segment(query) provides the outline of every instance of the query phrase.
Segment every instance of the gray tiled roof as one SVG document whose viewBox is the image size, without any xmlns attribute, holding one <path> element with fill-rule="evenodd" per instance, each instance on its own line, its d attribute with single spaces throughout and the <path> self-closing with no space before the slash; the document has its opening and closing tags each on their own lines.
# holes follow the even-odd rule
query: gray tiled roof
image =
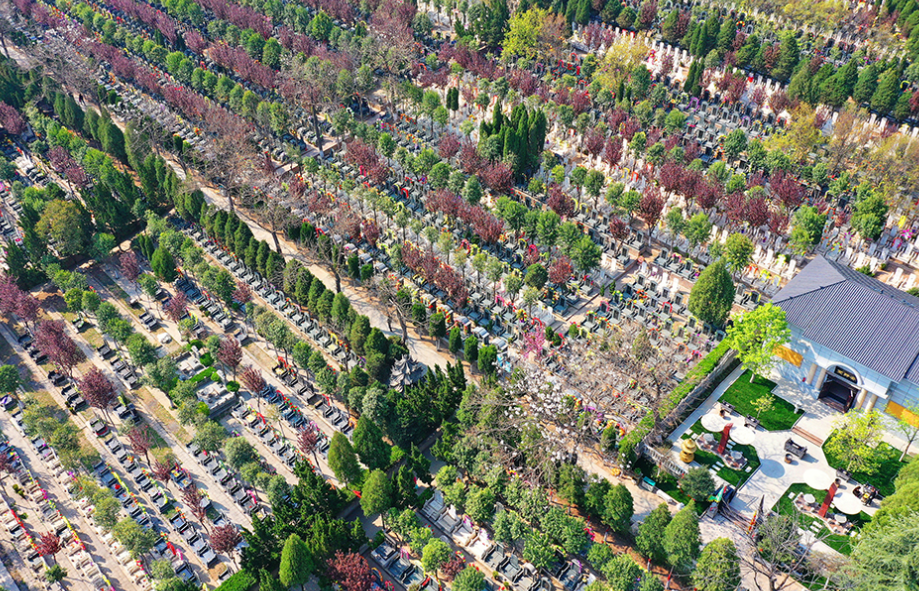
<svg viewBox="0 0 919 591">
<path fill-rule="evenodd" d="M 904 380 L 919 384 L 919 299 L 847 267 L 818 256 L 773 297 L 773 302 L 785 310 L 788 322 L 798 328 L 806 339 L 824 346 L 897 382 Z"/>
</svg>

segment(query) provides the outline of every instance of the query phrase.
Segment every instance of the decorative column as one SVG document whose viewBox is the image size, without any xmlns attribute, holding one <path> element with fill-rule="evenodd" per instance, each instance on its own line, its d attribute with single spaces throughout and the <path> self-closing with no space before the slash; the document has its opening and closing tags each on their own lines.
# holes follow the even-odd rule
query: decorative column
<svg viewBox="0 0 919 591">
<path fill-rule="evenodd" d="M 724 454 L 729 438 L 730 432 L 733 426 L 733 423 L 728 423 L 724 428 L 722 432 L 718 448 L 717 449 L 717 453 L 719 456 Z"/>
<path fill-rule="evenodd" d="M 867 394 L 867 390 L 862 387 L 858 394 L 855 402 L 852 408 L 857 409 L 861 408 L 865 400 Z"/>
<path fill-rule="evenodd" d="M 878 398 L 877 395 L 872 393 L 865 406 L 864 412 L 870 412 L 873 408 Z"/>
<path fill-rule="evenodd" d="M 817 378 L 814 383 L 814 389 L 820 390 L 824 383 L 827 373 L 827 369 L 822 367 L 821 367 Z"/>
<path fill-rule="evenodd" d="M 805 383 L 809 385 L 813 384 L 815 375 L 818 368 L 818 366 L 816 363 L 812 363 L 807 374 L 806 378 Z"/>
<path fill-rule="evenodd" d="M 834 481 L 827 493 L 820 508 L 818 513 L 820 517 L 825 517 L 833 500 L 838 489 L 838 486 L 835 481 Z"/>
</svg>

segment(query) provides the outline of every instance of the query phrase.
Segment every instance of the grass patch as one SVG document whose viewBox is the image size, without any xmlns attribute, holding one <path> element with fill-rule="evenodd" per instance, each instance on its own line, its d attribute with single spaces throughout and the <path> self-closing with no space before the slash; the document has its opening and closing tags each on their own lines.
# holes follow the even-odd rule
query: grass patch
<svg viewBox="0 0 919 591">
<path fill-rule="evenodd" d="M 635 469 L 641 476 L 646 477 L 654 481 L 658 489 L 667 494 L 675 500 L 684 504 L 688 504 L 692 499 L 680 489 L 676 478 L 664 470 L 657 467 L 650 463 L 647 458 L 641 456 L 635 464 Z M 700 515 L 704 512 L 707 507 L 706 503 L 695 503 L 696 512 Z"/>
<path fill-rule="evenodd" d="M 93 327 L 85 329 L 82 334 L 84 338 L 94 349 L 101 347 L 104 341 L 103 337 L 97 328 Z"/>
<path fill-rule="evenodd" d="M 732 404 L 738 413 L 744 416 L 756 416 L 757 412 L 752 405 L 754 401 L 764 396 L 772 396 L 774 404 L 772 410 L 762 414 L 759 418 L 761 426 L 768 431 L 790 430 L 803 412 L 796 413 L 794 405 L 772 394 L 772 390 L 776 387 L 776 383 L 757 375 L 751 384 L 750 379 L 751 371 L 746 371 L 724 392 L 719 401 Z"/>
<path fill-rule="evenodd" d="M 898 460 L 902 452 L 882 441 L 875 450 L 875 455 L 877 462 L 877 470 L 871 473 L 856 471 L 851 474 L 852 478 L 861 483 L 868 483 L 874 485 L 885 498 L 895 492 L 894 481 L 901 468 L 907 464 Z M 846 462 L 828 451 L 827 444 L 832 438 L 832 433 L 824 444 L 823 448 L 828 464 L 835 469 L 846 468 Z"/>
<path fill-rule="evenodd" d="M 207 379 L 215 381 L 217 380 L 217 372 L 215 368 L 207 367 L 191 378 L 190 377 L 190 381 L 194 383 L 199 383 Z"/>
<path fill-rule="evenodd" d="M 794 499 L 799 494 L 812 494 L 818 502 L 822 502 L 828 491 L 818 490 L 810 487 L 803 483 L 798 483 L 790 486 L 781 497 L 775 507 L 775 511 L 783 515 L 793 516 L 797 513 L 803 523 L 809 525 L 817 521 L 821 526 L 817 535 L 829 546 L 844 555 L 850 554 L 856 541 L 858 540 L 858 536 L 832 534 L 830 531 L 818 517 L 801 513 L 794 504 Z M 847 516 L 850 523 L 854 525 L 854 531 L 860 531 L 871 520 L 871 516 L 864 512 L 859 514 Z M 793 492 L 792 498 L 787 497 Z"/>
</svg>

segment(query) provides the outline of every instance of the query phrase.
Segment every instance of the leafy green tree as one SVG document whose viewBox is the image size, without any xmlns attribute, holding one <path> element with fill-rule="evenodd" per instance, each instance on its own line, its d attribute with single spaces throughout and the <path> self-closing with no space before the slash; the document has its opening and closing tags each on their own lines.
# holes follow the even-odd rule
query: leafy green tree
<svg viewBox="0 0 919 591">
<path fill-rule="evenodd" d="M 176 279 L 178 275 L 175 261 L 172 254 L 164 248 L 160 247 L 155 250 L 151 262 L 151 268 L 158 278 L 166 282 L 171 283 Z"/>
<path fill-rule="evenodd" d="M 741 582 L 740 561 L 735 544 L 728 538 L 717 538 L 706 545 L 702 551 L 691 578 L 694 585 L 699 591 L 734 591 Z"/>
<path fill-rule="evenodd" d="M 44 577 L 47 582 L 52 584 L 63 580 L 67 575 L 67 571 L 59 563 L 54 563 L 53 565 L 45 569 L 44 573 Z"/>
<path fill-rule="evenodd" d="M 490 488 L 474 486 L 469 492 L 467 496 L 466 505 L 465 509 L 470 518 L 477 523 L 486 523 L 491 520 L 495 513 L 496 500 L 495 493 Z"/>
<path fill-rule="evenodd" d="M 71 288 L 64 293 L 64 298 L 67 305 L 68 311 L 76 313 L 82 311 L 83 297 L 83 291 L 79 288 Z"/>
<path fill-rule="evenodd" d="M 140 334 L 136 333 L 127 338 L 126 344 L 128 352 L 133 362 L 139 366 L 144 366 L 155 362 L 157 358 L 156 348 L 151 344 L 147 338 Z"/>
<path fill-rule="evenodd" d="M 22 383 L 18 368 L 13 365 L 4 365 L 0 367 L 0 392 L 7 393 L 15 393 Z"/>
<path fill-rule="evenodd" d="M 455 326 L 449 331 L 448 348 L 452 355 L 457 355 L 461 351 L 463 346 L 462 333 L 461 329 L 457 326 Z"/>
<path fill-rule="evenodd" d="M 583 469 L 574 464 L 564 464 L 559 471 L 558 480 L 558 493 L 561 498 L 576 506 L 582 506 L 584 502 L 584 490 L 586 483 L 586 476 Z"/>
<path fill-rule="evenodd" d="M 884 115 L 888 114 L 894 107 L 901 93 L 900 84 L 900 74 L 896 68 L 889 68 L 880 78 L 876 90 L 872 95 L 870 104 L 872 109 Z"/>
<path fill-rule="evenodd" d="M 440 348 L 440 339 L 446 336 L 446 325 L 444 313 L 434 313 L 429 320 L 429 334 L 434 338 L 438 351 Z"/>
<path fill-rule="evenodd" d="M 610 591 L 632 591 L 635 587 L 637 581 L 643 570 L 626 552 L 613 558 L 602 566 L 601 571 L 607 579 L 607 583 L 609 587 Z"/>
<path fill-rule="evenodd" d="M 479 371 L 486 376 L 493 376 L 496 370 L 498 353 L 495 345 L 489 345 L 482 348 L 478 353 L 477 366 Z"/>
<path fill-rule="evenodd" d="M 278 576 L 282 584 L 287 588 L 298 586 L 303 590 L 310 576 L 314 572 L 316 567 L 314 559 L 306 544 L 298 534 L 292 533 L 285 542 L 282 551 Z"/>
<path fill-rule="evenodd" d="M 736 129 L 729 134 L 725 139 L 724 144 L 724 152 L 728 159 L 732 161 L 737 159 L 747 146 L 747 137 L 745 132 L 741 129 Z"/>
<path fill-rule="evenodd" d="M 665 531 L 672 518 L 669 508 L 664 502 L 654 508 L 639 526 L 636 541 L 636 547 L 641 554 L 656 561 L 662 561 L 666 559 L 666 552 L 664 546 Z"/>
<path fill-rule="evenodd" d="M 723 326 L 731 310 L 736 291 L 730 276 L 722 260 L 717 260 L 704 269 L 691 290 L 688 305 L 689 310 L 698 318 L 715 326 Z"/>
<path fill-rule="evenodd" d="M 476 362 L 478 357 L 479 347 L 478 339 L 475 335 L 471 335 L 466 338 L 464 345 L 464 359 L 471 364 Z"/>
<path fill-rule="evenodd" d="M 864 238 L 868 240 L 876 240 L 882 233 L 886 223 L 887 214 L 889 209 L 881 193 L 873 190 L 861 191 L 855 203 L 850 221 L 851 226 Z"/>
<path fill-rule="evenodd" d="M 621 483 L 610 488 L 606 495 L 604 502 L 603 511 L 601 516 L 604 523 L 614 530 L 620 533 L 625 533 L 629 531 L 631 519 L 634 514 L 634 505 L 632 496 L 626 487 Z"/>
<path fill-rule="evenodd" d="M 227 436 L 226 430 L 221 424 L 214 421 L 208 421 L 198 426 L 193 440 L 202 450 L 210 452 L 215 452 L 219 450 Z"/>
<path fill-rule="evenodd" d="M 710 238 L 712 225 L 707 214 L 703 212 L 698 212 L 689 218 L 683 231 L 684 235 L 689 241 L 691 246 L 695 247 L 704 243 Z"/>
<path fill-rule="evenodd" d="M 751 311 L 745 313 L 735 320 L 732 326 L 728 328 L 726 339 L 730 347 L 736 350 L 743 367 L 751 371 L 751 384 L 757 374 L 766 375 L 776 362 L 775 349 L 787 343 L 790 338 L 790 330 L 787 323 L 785 311 L 770 302 Z"/>
<path fill-rule="evenodd" d="M 732 272 L 737 273 L 741 273 L 751 262 L 755 247 L 752 241 L 747 235 L 739 233 L 734 233 L 728 236 L 724 246 L 724 257 Z"/>
<path fill-rule="evenodd" d="M 474 174 L 466 180 L 463 190 L 463 198 L 469 203 L 476 206 L 481 200 L 483 195 L 483 191 L 480 183 L 478 179 Z"/>
<path fill-rule="evenodd" d="M 525 538 L 523 554 L 524 559 L 532 564 L 536 569 L 543 569 L 548 567 L 554 561 L 555 556 L 551 540 L 547 534 L 539 532 L 533 531 Z"/>
<path fill-rule="evenodd" d="M 46 241 L 53 240 L 55 249 L 61 256 L 66 257 L 86 253 L 92 244 L 92 223 L 88 213 L 78 202 L 56 199 L 45 205 L 41 215 L 35 227 L 37 234 Z"/>
<path fill-rule="evenodd" d="M 360 503 L 365 515 L 370 516 L 384 512 L 392 506 L 392 485 L 390 480 L 383 471 L 378 469 L 370 472 L 362 487 Z"/>
<path fill-rule="evenodd" d="M 258 461 L 259 457 L 257 452 L 252 444 L 244 437 L 232 437 L 227 440 L 223 446 L 223 452 L 228 464 L 233 468 L 238 470 L 244 465 L 254 461 Z"/>
<path fill-rule="evenodd" d="M 682 572 L 686 572 L 691 568 L 693 563 L 699 555 L 701 542 L 698 517 L 695 511 L 694 501 L 691 501 L 688 505 L 678 512 L 665 528 L 663 544 L 667 557 L 668 563 L 675 569 Z"/>
<path fill-rule="evenodd" d="M 852 95 L 856 102 L 861 103 L 868 103 L 873 96 L 876 90 L 878 83 L 878 72 L 876 64 L 873 63 L 866 66 L 860 70 Z"/>
<path fill-rule="evenodd" d="M 485 574 L 474 566 L 469 565 L 460 572 L 454 579 L 451 585 L 453 591 L 485 591 Z"/>
<path fill-rule="evenodd" d="M 358 482 L 361 476 L 361 470 L 357 460 L 357 457 L 351 444 L 345 436 L 340 432 L 336 431 L 331 440 L 328 455 L 328 464 L 335 474 L 336 478 L 344 483 L 351 484 Z"/>
<path fill-rule="evenodd" d="M 432 575 L 435 573 L 452 558 L 452 549 L 447 543 L 437 538 L 432 538 L 424 547 L 422 554 L 422 566 L 425 572 Z"/>
<path fill-rule="evenodd" d="M 800 253 L 805 253 L 811 248 L 820 242 L 826 222 L 827 214 L 821 214 L 816 207 L 804 205 L 797 210 L 794 215 L 794 223 L 791 234 L 791 241 Z"/>
<path fill-rule="evenodd" d="M 919 540 L 919 519 L 914 511 L 909 513 L 895 515 L 881 523 L 872 523 L 872 527 L 865 528 L 861 533 L 851 555 L 851 577 L 854 584 L 851 588 L 862 590 L 905 590 L 913 588 L 917 579 L 914 560 Z"/>
<path fill-rule="evenodd" d="M 542 264 L 534 263 L 528 267 L 524 279 L 524 283 L 537 289 L 542 289 L 548 280 L 548 272 Z"/>
<path fill-rule="evenodd" d="M 353 433 L 352 437 L 354 450 L 366 466 L 372 470 L 385 468 L 389 464 L 390 454 L 390 448 L 383 439 L 383 434 L 379 427 L 367 417 L 362 415 L 359 419 Z"/>
<path fill-rule="evenodd" d="M 689 497 L 699 502 L 705 502 L 708 497 L 715 490 L 715 483 L 713 478 L 706 467 L 691 468 L 680 480 L 680 487 Z"/>
<path fill-rule="evenodd" d="M 135 560 L 152 549 L 159 536 L 151 530 L 143 527 L 136 521 L 132 518 L 126 517 L 113 526 L 112 533 L 114 536 L 131 555 Z"/>
<path fill-rule="evenodd" d="M 880 413 L 873 410 L 869 412 L 854 411 L 839 416 L 833 423 L 834 431 L 824 445 L 827 456 L 842 460 L 845 464 L 845 469 L 850 472 L 854 471 L 871 474 L 877 472 L 879 465 L 877 447 L 884 435 L 884 424 Z"/>
</svg>

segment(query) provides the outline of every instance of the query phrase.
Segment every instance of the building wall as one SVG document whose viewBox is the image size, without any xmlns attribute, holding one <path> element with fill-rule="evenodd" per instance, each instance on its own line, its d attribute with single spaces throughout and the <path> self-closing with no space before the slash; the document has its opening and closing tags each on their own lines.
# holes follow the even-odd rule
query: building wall
<svg viewBox="0 0 919 591">
<path fill-rule="evenodd" d="M 874 407 L 882 410 L 885 405 L 884 399 L 894 397 L 898 401 L 911 397 L 915 400 L 919 400 L 919 387 L 906 383 L 911 389 L 910 393 L 890 391 L 892 384 L 890 379 L 832 350 L 803 338 L 799 329 L 791 324 L 791 338 L 786 347 L 802 356 L 800 367 L 786 361 L 781 361 L 776 369 L 783 378 L 801 383 L 808 377 L 813 363 L 818 366 L 812 380 L 816 384 L 821 368 L 826 368 L 829 374 L 836 365 L 840 365 L 852 372 L 859 378 L 858 385 L 866 389 L 868 393 L 877 395 L 879 399 Z M 816 388 L 810 387 L 811 393 L 816 400 L 818 392 Z"/>
</svg>

